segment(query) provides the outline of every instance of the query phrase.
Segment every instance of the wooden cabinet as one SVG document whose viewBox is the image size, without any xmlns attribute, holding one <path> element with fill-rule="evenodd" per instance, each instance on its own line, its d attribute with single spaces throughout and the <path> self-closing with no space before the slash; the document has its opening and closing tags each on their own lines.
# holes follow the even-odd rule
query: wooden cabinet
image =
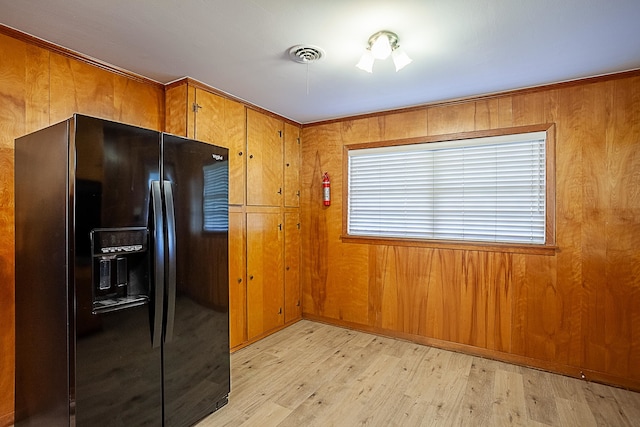
<svg viewBox="0 0 640 427">
<path fill-rule="evenodd" d="M 245 196 L 246 120 L 245 106 L 241 103 L 210 92 L 193 85 L 189 79 L 185 79 L 167 88 L 165 92 L 166 102 L 165 131 L 171 133 L 224 147 L 229 149 L 229 205 L 243 205 Z"/>
<path fill-rule="evenodd" d="M 194 139 L 229 148 L 229 205 L 244 205 L 245 183 L 245 143 L 246 137 L 245 124 L 246 120 L 245 113 L 245 107 L 240 103 L 200 89 L 195 89 Z"/>
<path fill-rule="evenodd" d="M 300 126 L 226 97 L 194 80 L 187 78 L 171 84 L 165 88 L 165 131 L 229 148 L 229 297 L 230 349 L 237 349 L 301 318 L 300 257 L 300 167 L 301 157 Z"/>
<path fill-rule="evenodd" d="M 281 206 L 283 191 L 283 122 L 274 117 L 247 108 L 247 205 L 256 206 Z"/>
<path fill-rule="evenodd" d="M 229 312 L 230 334 L 230 348 L 233 348 L 247 341 L 247 329 L 246 325 L 247 305 L 247 294 L 245 268 L 246 264 L 245 229 L 245 214 L 240 210 L 230 210 L 229 215 L 229 230 L 228 234 L 229 242 Z"/>
<path fill-rule="evenodd" d="M 300 186 L 300 171 L 301 157 L 300 134 L 300 128 L 285 122 L 284 127 L 284 207 L 299 207 L 301 191 Z"/>
<path fill-rule="evenodd" d="M 284 214 L 284 284 L 285 306 L 285 324 L 301 318 L 302 311 L 301 306 L 300 267 L 301 248 L 300 246 L 301 238 L 301 228 L 299 211 L 295 210 Z"/>
<path fill-rule="evenodd" d="M 283 226 L 280 212 L 247 212 L 247 235 L 247 328 L 249 340 L 284 324 L 283 251 Z"/>
</svg>

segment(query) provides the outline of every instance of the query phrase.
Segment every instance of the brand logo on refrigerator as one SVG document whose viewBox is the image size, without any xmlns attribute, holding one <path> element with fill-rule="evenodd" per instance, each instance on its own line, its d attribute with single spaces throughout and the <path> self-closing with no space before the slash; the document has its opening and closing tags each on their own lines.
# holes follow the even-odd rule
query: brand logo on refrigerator
<svg viewBox="0 0 640 427">
<path fill-rule="evenodd" d="M 212 158 L 217 161 L 221 161 L 225 159 L 224 158 L 222 155 L 215 154 L 212 154 Z"/>
</svg>

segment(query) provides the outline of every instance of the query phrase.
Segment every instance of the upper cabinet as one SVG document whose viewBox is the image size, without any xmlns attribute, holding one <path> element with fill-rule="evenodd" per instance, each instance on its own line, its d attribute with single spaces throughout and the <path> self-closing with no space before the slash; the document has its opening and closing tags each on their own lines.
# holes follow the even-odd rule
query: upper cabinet
<svg viewBox="0 0 640 427">
<path fill-rule="evenodd" d="M 284 122 L 276 118 L 247 108 L 247 206 L 281 206 L 283 198 L 283 152 Z"/>
<path fill-rule="evenodd" d="M 239 102 L 228 99 L 184 82 L 166 89 L 166 109 L 165 128 L 167 132 L 224 147 L 229 148 L 229 205 L 243 205 L 245 194 L 245 157 L 246 125 L 245 106 Z"/>
<path fill-rule="evenodd" d="M 245 128 L 245 107 L 240 103 L 197 88 L 195 94 L 195 104 L 194 135 L 195 139 L 225 147 L 229 149 L 229 205 L 244 205 L 245 177 L 245 141 L 246 137 Z"/>
<path fill-rule="evenodd" d="M 300 128 L 289 123 L 285 123 L 284 128 L 284 203 L 285 207 L 299 207 L 301 190 L 300 187 L 300 170 L 301 156 L 300 133 Z"/>
</svg>

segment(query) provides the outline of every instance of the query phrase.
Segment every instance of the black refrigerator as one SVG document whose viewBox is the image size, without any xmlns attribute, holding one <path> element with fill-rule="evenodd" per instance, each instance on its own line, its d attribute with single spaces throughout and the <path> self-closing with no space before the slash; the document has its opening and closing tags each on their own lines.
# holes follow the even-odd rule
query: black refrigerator
<svg viewBox="0 0 640 427">
<path fill-rule="evenodd" d="M 230 370 L 228 321 L 228 149 L 168 134 L 76 114 L 68 120 L 15 140 L 15 176 L 16 268 L 15 307 L 16 331 L 15 426 L 190 426 L 227 403 L 230 386 Z"/>
</svg>

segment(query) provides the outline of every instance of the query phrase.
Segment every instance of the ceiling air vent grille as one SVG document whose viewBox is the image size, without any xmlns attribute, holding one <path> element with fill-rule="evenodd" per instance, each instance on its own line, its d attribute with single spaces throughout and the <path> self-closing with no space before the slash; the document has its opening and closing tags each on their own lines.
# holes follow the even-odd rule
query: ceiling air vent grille
<svg viewBox="0 0 640 427">
<path fill-rule="evenodd" d="M 297 45 L 290 48 L 289 52 L 289 56 L 292 61 L 299 63 L 306 64 L 320 60 L 324 55 L 324 51 L 320 48 L 316 46 L 310 45 Z"/>
</svg>

